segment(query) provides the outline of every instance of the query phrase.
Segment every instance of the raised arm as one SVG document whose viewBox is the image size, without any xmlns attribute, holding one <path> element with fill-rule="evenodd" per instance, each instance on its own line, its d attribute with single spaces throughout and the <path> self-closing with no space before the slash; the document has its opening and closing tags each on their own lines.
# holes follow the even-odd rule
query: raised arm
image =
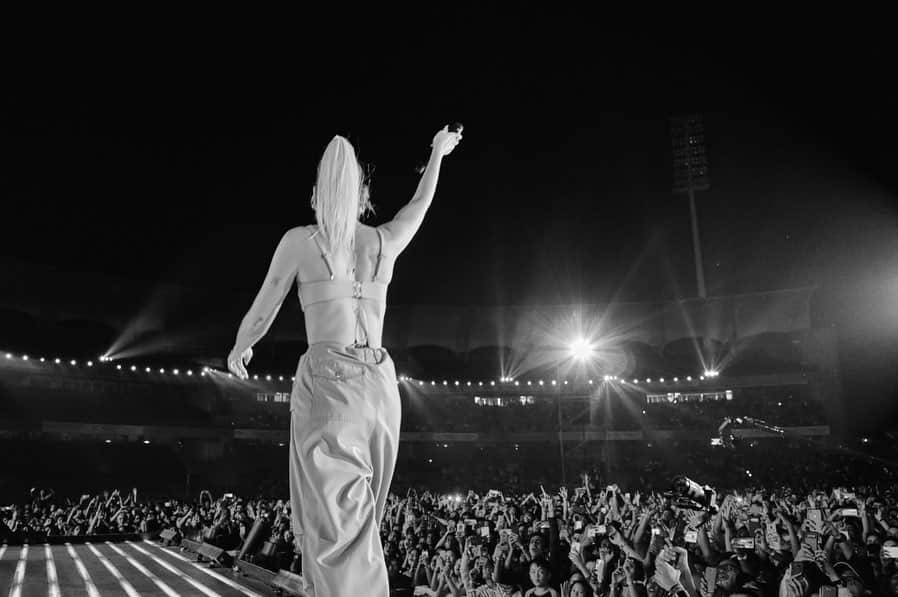
<svg viewBox="0 0 898 597">
<path fill-rule="evenodd" d="M 251 348 L 266 334 L 277 314 L 283 301 L 291 287 L 297 271 L 297 256 L 299 251 L 300 229 L 293 229 L 284 234 L 279 243 L 272 258 L 266 277 L 255 299 L 240 325 L 234 346 L 228 358 L 229 369 L 235 374 L 244 379 L 248 377 L 245 368 L 252 356 Z"/>
<path fill-rule="evenodd" d="M 417 232 L 420 227 L 433 199 L 438 181 L 442 159 L 452 151 L 461 139 L 461 133 L 449 132 L 447 126 L 437 132 L 433 140 L 431 154 L 423 174 L 414 195 L 409 203 L 402 207 L 392 220 L 380 226 L 385 238 L 388 249 L 393 255 L 397 255 L 403 251 Z"/>
</svg>

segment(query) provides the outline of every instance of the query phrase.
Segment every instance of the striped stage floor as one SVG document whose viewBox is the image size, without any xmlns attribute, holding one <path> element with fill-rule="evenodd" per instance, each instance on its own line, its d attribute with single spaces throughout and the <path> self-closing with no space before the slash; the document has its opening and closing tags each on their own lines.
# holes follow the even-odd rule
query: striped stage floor
<svg viewBox="0 0 898 597">
<path fill-rule="evenodd" d="M 150 541 L 104 542 L 103 543 L 7 545 L 0 546 L 0 597 L 75 596 L 99 597 L 125 595 L 129 597 L 144 596 L 268 597 L 276 594 L 273 589 L 256 580 L 235 574 L 228 568 L 211 568 L 205 563 L 197 563 L 184 555 L 176 548 L 169 548 Z"/>
</svg>

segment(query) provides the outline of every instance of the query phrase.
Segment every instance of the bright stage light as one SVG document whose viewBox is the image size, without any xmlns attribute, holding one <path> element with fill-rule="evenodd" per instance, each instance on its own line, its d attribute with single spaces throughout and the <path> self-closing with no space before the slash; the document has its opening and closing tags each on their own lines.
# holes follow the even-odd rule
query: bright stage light
<svg viewBox="0 0 898 597">
<path fill-rule="evenodd" d="M 122 368 L 122 367 L 119 363 L 117 366 L 117 370 L 121 370 Z"/>
<path fill-rule="evenodd" d="M 29 360 L 29 359 L 28 355 L 23 355 L 22 359 L 26 361 Z"/>
<path fill-rule="evenodd" d="M 635 379 L 634 377 L 633 382 L 634 384 L 638 384 L 638 379 Z"/>
<path fill-rule="evenodd" d="M 136 366 L 132 365 L 130 369 L 131 369 L 132 373 L 134 371 L 136 371 Z"/>
<path fill-rule="evenodd" d="M 12 355 L 13 356 L 11 353 L 7 353 L 6 356 L 7 359 L 12 359 Z"/>
<path fill-rule="evenodd" d="M 593 352 L 593 346 L 584 338 L 580 337 L 573 341 L 569 346 L 569 351 L 571 356 L 580 361 L 585 360 L 591 356 Z"/>
<path fill-rule="evenodd" d="M 691 376 L 687 376 L 687 381 L 692 381 L 692 380 Z"/>
<path fill-rule="evenodd" d="M 674 377 L 673 380 L 674 382 L 678 382 L 678 377 Z"/>
<path fill-rule="evenodd" d="M 45 362 L 45 358 L 41 357 L 40 360 L 40 362 L 43 362 L 41 363 Z"/>
<path fill-rule="evenodd" d="M 61 360 L 58 358 L 56 358 L 55 361 L 56 364 L 60 364 Z M 11 355 L 10 356 L 11 358 Z"/>
<path fill-rule="evenodd" d="M 70 364 L 74 366 L 75 364 L 76 366 L 76 361 L 71 359 Z"/>
<path fill-rule="evenodd" d="M 179 371 L 178 369 L 174 369 L 173 372 L 174 375 L 179 375 Z"/>
</svg>

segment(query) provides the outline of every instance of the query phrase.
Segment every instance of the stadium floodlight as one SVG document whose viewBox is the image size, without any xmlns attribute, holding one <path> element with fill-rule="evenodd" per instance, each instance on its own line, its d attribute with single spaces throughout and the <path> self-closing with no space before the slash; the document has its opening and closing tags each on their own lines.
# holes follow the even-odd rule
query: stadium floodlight
<svg viewBox="0 0 898 597">
<path fill-rule="evenodd" d="M 572 357 L 579 361 L 584 361 L 593 355 L 594 348 L 591 343 L 582 337 L 579 337 L 570 343 L 569 348 L 569 352 Z"/>
</svg>

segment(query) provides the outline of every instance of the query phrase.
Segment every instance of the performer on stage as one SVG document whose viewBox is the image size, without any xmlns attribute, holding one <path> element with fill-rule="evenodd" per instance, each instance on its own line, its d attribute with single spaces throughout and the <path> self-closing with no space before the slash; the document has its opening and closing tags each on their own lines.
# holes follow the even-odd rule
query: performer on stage
<svg viewBox="0 0 898 597">
<path fill-rule="evenodd" d="M 366 183 L 352 144 L 336 135 L 326 148 L 320 162 L 311 201 L 317 225 L 290 229 L 280 241 L 261 289 L 242 322 L 227 367 L 241 379 L 249 378 L 245 368 L 252 358 L 252 346 L 266 334 L 295 278 L 304 315 L 309 349 L 299 360 L 291 397 L 289 472 L 292 524 L 302 556 L 302 574 L 314 597 L 388 596 L 388 575 L 379 534 L 398 451 L 401 409 L 394 364 L 381 344 L 387 291 L 396 257 L 406 248 L 420 226 L 434 196 L 442 161 L 457 145 L 463 136 L 444 127 L 433 137 L 431 154 L 412 200 L 400 210 L 392 221 L 373 228 L 357 221 L 370 207 Z"/>
</svg>

